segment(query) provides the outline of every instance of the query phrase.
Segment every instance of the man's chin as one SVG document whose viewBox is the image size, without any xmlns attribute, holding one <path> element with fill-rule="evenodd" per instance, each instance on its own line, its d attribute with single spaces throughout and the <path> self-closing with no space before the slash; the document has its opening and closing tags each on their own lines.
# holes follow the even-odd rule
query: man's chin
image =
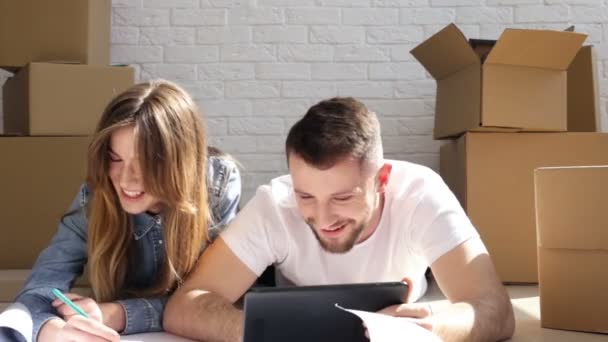
<svg viewBox="0 0 608 342">
<path fill-rule="evenodd" d="M 342 254 L 346 253 L 351 250 L 354 246 L 354 244 L 338 243 L 334 243 L 323 240 L 319 241 L 322 248 L 327 252 L 334 254 Z"/>
</svg>

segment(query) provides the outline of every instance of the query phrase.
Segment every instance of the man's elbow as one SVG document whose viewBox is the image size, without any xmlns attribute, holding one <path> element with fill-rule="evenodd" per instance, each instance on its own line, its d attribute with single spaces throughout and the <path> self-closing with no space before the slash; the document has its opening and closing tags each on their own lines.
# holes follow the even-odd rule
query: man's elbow
<svg viewBox="0 0 608 342">
<path fill-rule="evenodd" d="M 497 340 L 502 341 L 510 338 L 513 336 L 515 329 L 515 321 L 513 307 L 510 299 L 505 292 L 500 303 L 501 309 L 498 311 L 502 313 L 498 317 L 498 322 L 503 323 L 499 325 L 499 331 Z"/>
<path fill-rule="evenodd" d="M 179 290 L 177 290 L 174 294 L 170 296 L 168 301 L 165 307 L 163 315 L 163 329 L 167 332 L 174 334 L 179 335 L 182 330 L 182 325 L 184 322 L 184 318 L 185 308 L 188 303 L 187 298 L 187 293 Z"/>
<path fill-rule="evenodd" d="M 513 308 L 510 300 L 508 296 L 505 305 L 505 316 L 504 323 L 502 327 L 502 335 L 500 340 L 505 340 L 510 338 L 513 336 L 515 329 L 515 321 Z"/>
</svg>

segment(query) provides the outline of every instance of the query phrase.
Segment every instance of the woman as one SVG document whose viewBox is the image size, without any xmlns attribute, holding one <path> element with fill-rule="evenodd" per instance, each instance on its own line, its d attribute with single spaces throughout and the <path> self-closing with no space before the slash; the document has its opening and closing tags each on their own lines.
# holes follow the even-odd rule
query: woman
<svg viewBox="0 0 608 342">
<path fill-rule="evenodd" d="M 226 157 L 208 154 L 206 135 L 199 111 L 189 95 L 174 84 L 163 80 L 136 85 L 116 97 L 107 107 L 101 118 L 89 148 L 87 182 L 81 188 L 68 213 L 62 218 L 58 231 L 47 248 L 41 253 L 24 288 L 15 300 L 30 309 L 33 321 L 32 341 L 118 341 L 118 333 L 126 334 L 162 330 L 162 313 L 167 297 L 190 273 L 203 249 L 235 215 L 240 197 L 240 177 L 235 163 Z M 88 319 L 75 313 L 66 305 L 55 299 L 51 292 L 53 287 L 67 293 L 87 263 L 93 299 L 71 294 L 66 295 L 89 315 Z"/>
</svg>

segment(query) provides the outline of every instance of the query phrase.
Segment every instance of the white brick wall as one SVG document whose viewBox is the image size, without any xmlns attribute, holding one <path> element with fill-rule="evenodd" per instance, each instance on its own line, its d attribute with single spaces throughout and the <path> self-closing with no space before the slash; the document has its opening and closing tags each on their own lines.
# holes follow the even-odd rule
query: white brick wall
<svg viewBox="0 0 608 342">
<path fill-rule="evenodd" d="M 608 0 L 113 0 L 113 62 L 135 64 L 140 81 L 160 77 L 176 81 L 189 90 L 205 112 L 212 143 L 232 154 L 243 164 L 244 198 L 248 200 L 257 185 L 286 172 L 283 150 L 285 135 L 292 124 L 311 105 L 324 98 L 338 95 L 359 97 L 381 117 L 387 156 L 422 163 L 437 169 L 439 143 L 432 140 L 435 83 L 408 52 L 412 47 L 450 22 L 456 22 L 468 37 L 495 38 L 507 27 L 547 28 L 562 29 L 573 23 L 578 31 L 588 33 L 597 50 L 604 129 L 608 129 L 606 114 L 608 98 Z M 0 85 L 7 76 L 2 72 Z"/>
</svg>

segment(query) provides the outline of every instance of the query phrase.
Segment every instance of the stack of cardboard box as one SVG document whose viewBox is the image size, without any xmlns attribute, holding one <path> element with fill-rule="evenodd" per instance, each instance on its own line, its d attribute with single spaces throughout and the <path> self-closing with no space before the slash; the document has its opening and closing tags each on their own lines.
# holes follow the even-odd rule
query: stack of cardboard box
<svg viewBox="0 0 608 342">
<path fill-rule="evenodd" d="M 15 73 L 3 86 L 3 105 L 4 135 L 0 136 L 0 156 L 2 162 L 0 176 L 0 270 L 30 269 L 41 250 L 46 246 L 57 229 L 61 217 L 69 206 L 85 176 L 87 152 L 89 138 L 104 108 L 112 97 L 134 84 L 134 69 L 122 66 L 110 66 L 110 44 L 111 0 L 22 0 L 16 1 L 0 0 L 0 67 Z M 0 292 L 0 301 L 13 300 L 14 290 Z M 19 282 L 12 271 L 9 281 L 13 285 Z"/>
<path fill-rule="evenodd" d="M 540 303 L 542 326 L 549 328 L 608 333 L 608 274 L 605 269 L 608 264 L 608 211 L 605 206 L 608 201 L 608 166 L 579 166 L 569 167 L 540 168 L 535 171 L 536 210 L 539 264 Z"/>
<path fill-rule="evenodd" d="M 453 23 L 437 33 L 411 51 L 414 56 L 437 81 L 437 91 L 434 138 L 445 139 L 440 151 L 440 173 L 462 204 L 489 250 L 501 279 L 506 283 L 537 283 L 538 279 L 534 184 L 534 170 L 540 167 L 563 166 L 608 165 L 608 134 L 596 133 L 598 126 L 597 86 L 592 46 L 583 46 L 586 35 L 572 32 L 540 30 L 506 29 L 497 41 L 483 40 L 468 40 Z"/>
</svg>

